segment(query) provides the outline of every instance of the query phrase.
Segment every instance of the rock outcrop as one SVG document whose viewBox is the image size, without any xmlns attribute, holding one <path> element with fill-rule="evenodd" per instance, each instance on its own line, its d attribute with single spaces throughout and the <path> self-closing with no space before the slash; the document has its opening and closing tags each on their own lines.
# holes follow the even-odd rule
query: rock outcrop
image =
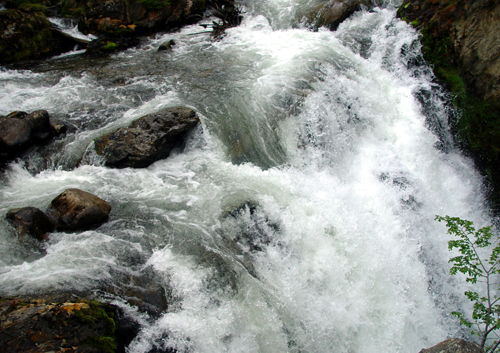
<svg viewBox="0 0 500 353">
<path fill-rule="evenodd" d="M 98 225 L 106 221 L 111 210 L 111 207 L 109 203 L 90 193 L 77 189 L 67 189 L 52 201 L 47 211 L 47 214 L 55 226 L 59 230 L 76 230 L 87 229 Z"/>
<path fill-rule="evenodd" d="M 423 31 L 425 50 L 433 64 L 441 68 L 454 67 L 465 81 L 469 89 L 473 91 L 481 99 L 495 103 L 500 107 L 500 2 L 493 0 L 467 0 L 461 1 L 441 0 L 437 1 L 421 0 L 406 0 L 399 10 L 399 16 L 409 21 L 419 29 Z"/>
<path fill-rule="evenodd" d="M 458 109 L 460 118 L 452 123 L 457 140 L 466 152 L 473 157 L 479 169 L 486 177 L 491 187 L 490 199 L 493 208 L 500 212 L 500 137 L 500 2 L 493 0 L 405 0 L 398 11 L 399 16 L 421 31 L 424 57 L 432 66 L 436 75 L 453 93 L 455 105 Z"/>
<path fill-rule="evenodd" d="M 121 128 L 103 136 L 95 140 L 95 147 L 96 153 L 104 158 L 106 166 L 121 168 L 131 167 L 136 168 L 141 168 L 146 167 L 157 161 L 168 157 L 172 149 L 183 145 L 186 135 L 190 131 L 199 123 L 199 119 L 195 112 L 191 109 L 183 107 L 175 107 L 160 111 L 156 113 L 149 114 L 136 120 L 126 128 Z"/>
<path fill-rule="evenodd" d="M 485 353 L 478 344 L 471 342 L 466 341 L 462 339 L 453 338 L 442 342 L 430 348 L 426 349 L 422 349 L 419 353 Z"/>
<path fill-rule="evenodd" d="M 28 114 L 24 112 L 14 112 L 6 116 L 0 116 L 0 162 L 13 158 L 31 146 L 45 142 L 51 139 L 55 135 L 51 126 L 48 112 L 44 110 L 40 110 Z"/>
</svg>

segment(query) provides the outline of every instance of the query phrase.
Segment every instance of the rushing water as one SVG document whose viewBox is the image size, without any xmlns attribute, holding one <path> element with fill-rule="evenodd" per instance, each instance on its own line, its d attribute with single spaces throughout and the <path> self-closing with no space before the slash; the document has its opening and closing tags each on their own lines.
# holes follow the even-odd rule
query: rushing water
<svg viewBox="0 0 500 353">
<path fill-rule="evenodd" d="M 433 82 L 430 69 L 421 63 L 416 31 L 395 16 L 394 4 L 357 13 L 333 32 L 302 27 L 299 14 L 316 4 L 312 1 L 288 0 L 243 1 L 244 19 L 240 27 L 230 29 L 221 41 L 213 42 L 200 26 L 185 27 L 182 31 L 144 39 L 142 45 L 104 59 L 69 57 L 48 61 L 28 71 L 0 70 L 0 114 L 47 109 L 53 118 L 74 126 L 67 136 L 32 152 L 30 157 L 11 164 L 0 180 L 0 214 L 14 207 L 34 206 L 44 209 L 53 198 L 70 186 L 86 190 L 112 203 L 110 221 L 95 230 L 73 233 L 52 233 L 48 242 L 18 241 L 14 230 L 4 219 L 0 220 L 0 295 L 34 294 L 54 291 L 91 292 L 122 307 L 128 317 L 142 328 L 127 350 L 134 353 L 175 349 L 180 352 L 417 352 L 449 337 L 463 334 L 449 312 L 466 308 L 461 281 L 449 277 L 446 228 L 433 220 L 436 214 L 468 218 L 480 225 L 490 222 L 481 192 L 481 180 L 470 161 L 461 156 L 450 142 L 446 96 Z M 203 123 L 190 137 L 185 149 L 145 169 L 111 169 L 102 167 L 93 150 L 93 139 L 148 113 L 176 105 L 192 106 L 200 115 Z M 139 310 L 131 298 L 140 291 L 166 298 L 169 307 L 163 311 Z M 157 52 L 159 44 L 172 38 L 177 42 L 172 52 Z M 148 304 L 160 307 L 158 298 Z"/>
</svg>

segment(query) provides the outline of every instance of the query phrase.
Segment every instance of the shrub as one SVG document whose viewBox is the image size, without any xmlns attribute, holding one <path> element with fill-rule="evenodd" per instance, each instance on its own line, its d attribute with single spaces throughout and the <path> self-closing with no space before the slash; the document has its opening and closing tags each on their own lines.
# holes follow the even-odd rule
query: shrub
<svg viewBox="0 0 500 353">
<path fill-rule="evenodd" d="M 499 283 L 494 281 L 500 272 L 500 243 L 491 248 L 491 239 L 493 235 L 491 231 L 491 226 L 484 227 L 476 231 L 474 227 L 473 222 L 454 217 L 447 217 L 436 216 L 436 221 L 445 221 L 449 233 L 459 239 L 448 241 L 448 250 L 458 249 L 461 254 L 448 260 L 453 264 L 450 270 L 451 275 L 455 275 L 459 272 L 466 276 L 466 281 L 475 284 L 479 283 L 485 293 L 473 291 L 465 291 L 465 295 L 473 304 L 472 318 L 467 318 L 462 312 L 452 312 L 460 321 L 460 323 L 471 329 L 471 334 L 481 336 L 481 347 L 488 353 L 496 352 L 500 344 L 500 339 L 496 332 L 500 327 L 500 299 L 498 295 Z M 482 258 L 478 250 L 482 248 L 492 249 L 488 258 Z M 495 334 L 495 338 L 490 337 Z"/>
</svg>

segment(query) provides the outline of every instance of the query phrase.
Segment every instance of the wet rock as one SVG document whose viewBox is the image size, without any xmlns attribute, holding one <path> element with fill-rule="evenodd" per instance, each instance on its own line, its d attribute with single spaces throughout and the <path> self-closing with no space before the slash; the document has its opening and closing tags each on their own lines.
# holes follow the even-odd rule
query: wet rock
<svg viewBox="0 0 500 353">
<path fill-rule="evenodd" d="M 438 344 L 430 348 L 426 349 L 422 349 L 419 353 L 485 353 L 478 344 L 471 342 L 466 341 L 462 339 L 452 338 Z"/>
<path fill-rule="evenodd" d="M 59 230 L 76 230 L 87 229 L 101 224 L 106 221 L 111 210 L 110 204 L 96 196 L 84 191 L 77 189 L 67 189 L 52 201 L 46 213 Z"/>
<path fill-rule="evenodd" d="M 330 0 L 318 6 L 306 16 L 308 18 L 308 22 L 316 27 L 326 27 L 333 31 L 337 29 L 340 24 L 354 13 L 362 8 L 362 6 L 372 6 L 378 3 L 378 1 L 357 0 Z"/>
<path fill-rule="evenodd" d="M 158 51 L 167 51 L 172 50 L 172 46 L 175 45 L 175 41 L 174 40 L 170 40 L 170 41 L 162 43 L 158 48 Z"/>
<path fill-rule="evenodd" d="M 54 230 L 54 225 L 46 214 L 38 208 L 32 207 L 27 207 L 23 208 L 9 210 L 6 216 L 7 220 L 15 227 L 20 238 L 29 235 L 41 241 L 46 239 L 48 234 Z"/>
<path fill-rule="evenodd" d="M 114 308 L 108 305 L 99 303 L 95 301 L 79 300 L 68 302 L 48 303 L 43 299 L 32 300 L 14 299 L 0 299 L 0 346 L 4 352 L 59 352 L 108 353 L 116 350 L 117 344 L 114 333 L 115 333 Z"/>
<path fill-rule="evenodd" d="M 144 116 L 136 120 L 126 128 L 121 128 L 103 136 L 95 140 L 95 147 L 96 153 L 104 158 L 106 166 L 121 168 L 131 167 L 136 168 L 141 168 L 146 167 L 159 160 L 167 158 L 173 148 L 183 146 L 187 134 L 200 122 L 194 110 L 183 107 L 174 107 Z"/>
<path fill-rule="evenodd" d="M 29 114 L 22 112 L 13 112 L 7 116 L 0 116 L 0 159 L 9 159 L 14 157 L 33 145 L 43 143 L 47 141 L 53 137 L 53 131 L 51 126 L 48 112 L 44 110 L 40 110 Z"/>
</svg>

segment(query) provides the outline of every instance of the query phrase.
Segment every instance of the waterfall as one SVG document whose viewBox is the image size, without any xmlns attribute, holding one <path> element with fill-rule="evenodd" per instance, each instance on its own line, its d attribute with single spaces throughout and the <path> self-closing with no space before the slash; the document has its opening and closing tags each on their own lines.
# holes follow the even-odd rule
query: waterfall
<svg viewBox="0 0 500 353">
<path fill-rule="evenodd" d="M 301 15 L 318 1 L 293 0 L 241 1 L 243 24 L 228 30 L 221 41 L 212 41 L 199 25 L 185 27 L 181 31 L 144 38 L 140 46 L 106 58 L 64 57 L 24 70 L 0 69 L 0 114 L 47 109 L 53 118 L 73 126 L 65 137 L 33 151 L 29 157 L 11 163 L 0 178 L 0 215 L 15 207 L 34 206 L 43 209 L 64 189 L 75 187 L 95 194 L 113 205 L 109 222 L 96 229 L 76 233 L 54 232 L 44 244 L 29 239 L 19 242 L 14 230 L 3 217 L 0 221 L 0 296 L 66 291 L 94 295 L 121 307 L 127 317 L 141 328 L 127 349 L 131 353 L 175 350 L 179 352 L 327 352 L 376 353 L 417 352 L 447 338 L 464 335 L 450 311 L 469 310 L 463 295 L 466 285 L 449 275 L 446 227 L 434 221 L 435 214 L 467 218 L 482 226 L 491 222 L 481 189 L 482 180 L 470 161 L 454 147 L 449 131 L 449 99 L 421 58 L 417 31 L 395 16 L 396 4 L 388 1 L 384 6 L 358 11 L 332 32 L 325 29 L 311 30 L 303 23 Z M 112 169 L 103 167 L 94 154 L 92 140 L 149 113 L 177 105 L 189 106 L 199 113 L 203 124 L 190 135 L 185 149 L 144 169 Z M 143 310 L 131 300 L 140 291 L 166 300 L 166 309 L 154 300 L 147 304 L 159 310 Z M 173 38 L 176 44 L 171 52 L 157 52 L 158 45 Z"/>
</svg>

